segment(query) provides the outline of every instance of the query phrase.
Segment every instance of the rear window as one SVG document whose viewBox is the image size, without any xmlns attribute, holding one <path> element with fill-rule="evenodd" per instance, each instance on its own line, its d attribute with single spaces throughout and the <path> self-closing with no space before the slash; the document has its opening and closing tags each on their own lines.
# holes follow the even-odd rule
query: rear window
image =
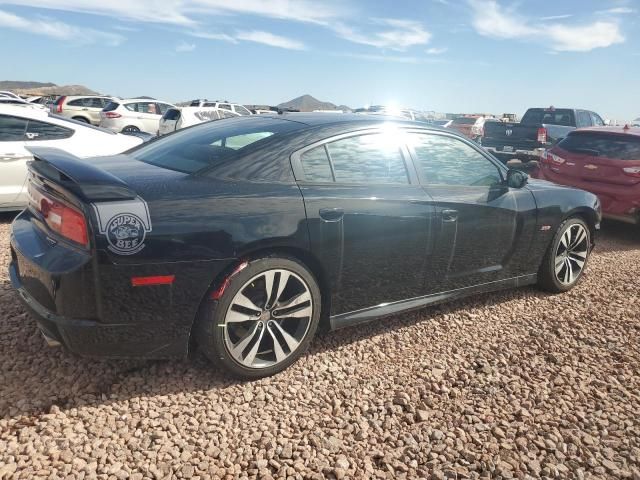
<svg viewBox="0 0 640 480">
<path fill-rule="evenodd" d="M 537 125 L 542 124 L 547 124 L 565 126 L 576 126 L 576 123 L 574 111 L 569 109 L 557 109 L 553 110 L 545 109 L 528 109 L 522 119 L 521 124 Z"/>
<path fill-rule="evenodd" d="M 113 111 L 117 109 L 120 105 L 118 102 L 112 102 L 114 101 L 110 102 L 109 102 L 103 110 L 104 112 Z"/>
<path fill-rule="evenodd" d="M 624 135 L 601 133 L 574 132 L 561 141 L 558 146 L 566 151 L 591 155 L 612 159 L 625 160 L 640 160 L 640 137 L 628 135 Z"/>
<path fill-rule="evenodd" d="M 250 147 L 257 147 L 270 136 L 300 129 L 302 125 L 298 123 L 263 117 L 240 117 L 235 119 L 222 122 L 209 122 L 192 128 L 181 130 L 169 136 L 161 138 L 149 144 L 142 146 L 130 152 L 132 156 L 141 161 L 164 168 L 185 173 L 194 173 L 204 169 L 239 157 Z"/>
<path fill-rule="evenodd" d="M 176 109 L 171 108 L 167 110 L 163 116 L 164 121 L 165 120 L 178 120 L 180 117 L 180 111 Z"/>
<path fill-rule="evenodd" d="M 453 124 L 460 125 L 473 125 L 477 122 L 477 118 L 464 117 L 460 118 L 456 118 L 453 122 Z"/>
</svg>

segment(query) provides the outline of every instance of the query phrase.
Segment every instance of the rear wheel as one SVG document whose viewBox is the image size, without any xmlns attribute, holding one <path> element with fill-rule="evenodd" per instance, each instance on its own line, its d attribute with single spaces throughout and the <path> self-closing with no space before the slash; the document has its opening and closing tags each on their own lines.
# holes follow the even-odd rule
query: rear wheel
<svg viewBox="0 0 640 480">
<path fill-rule="evenodd" d="M 553 292 L 562 292 L 570 290 L 578 281 L 584 272 L 590 252 L 591 246 L 590 230 L 585 221 L 578 217 L 571 217 L 563 222 L 558 229 L 545 255 L 538 274 L 538 283 L 543 289 Z"/>
<path fill-rule="evenodd" d="M 140 132 L 140 130 L 139 128 L 135 126 L 129 125 L 130 126 L 125 126 L 122 130 L 122 132 L 129 133 L 135 133 Z"/>
<path fill-rule="evenodd" d="M 77 117 L 72 117 L 72 119 L 83 123 L 89 124 L 90 122 L 87 118 L 79 116 L 75 116 Z"/>
<path fill-rule="evenodd" d="M 231 278 L 220 301 L 207 301 L 199 315 L 196 341 L 207 357 L 220 366 L 235 375 L 244 378 L 258 378 L 272 375 L 285 369 L 297 360 L 307 348 L 318 326 L 320 315 L 321 297 L 317 283 L 313 276 L 304 266 L 294 259 L 279 257 L 267 257 L 254 260 L 244 269 Z"/>
</svg>

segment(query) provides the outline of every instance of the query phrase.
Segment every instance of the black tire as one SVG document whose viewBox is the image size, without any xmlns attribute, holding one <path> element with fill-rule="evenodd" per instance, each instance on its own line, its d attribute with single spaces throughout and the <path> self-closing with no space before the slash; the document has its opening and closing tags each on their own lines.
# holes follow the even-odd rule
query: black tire
<svg viewBox="0 0 640 480">
<path fill-rule="evenodd" d="M 87 118 L 79 116 L 75 116 L 77 117 L 72 117 L 72 119 L 83 123 L 90 124 L 90 122 Z"/>
<path fill-rule="evenodd" d="M 566 292 L 574 287 L 580 279 L 586 268 L 591 251 L 591 232 L 586 222 L 581 217 L 570 217 L 563 221 L 558 228 L 545 254 L 538 272 L 538 286 L 542 289 L 549 292 L 556 293 Z M 556 254 L 563 236 L 567 230 L 576 225 L 580 225 L 586 233 L 586 242 L 587 248 L 584 262 L 578 274 L 574 280 L 569 283 L 564 283 L 559 280 L 555 272 Z"/>
<path fill-rule="evenodd" d="M 247 379 L 255 379 L 273 375 L 287 368 L 303 355 L 315 334 L 319 323 L 321 311 L 321 294 L 316 280 L 311 272 L 302 264 L 294 258 L 280 256 L 267 256 L 251 260 L 246 267 L 231 277 L 220 300 L 211 300 L 209 292 L 201 307 L 196 320 L 195 339 L 198 346 L 208 359 L 218 366 L 236 377 Z M 250 368 L 237 361 L 227 347 L 226 334 L 226 316 L 234 299 L 242 288 L 244 293 L 248 282 L 260 274 L 275 269 L 280 269 L 292 272 L 305 282 L 311 298 L 312 314 L 309 319 L 304 336 L 295 350 L 291 351 L 285 359 L 272 365 L 258 368 Z M 214 285 L 214 289 L 219 286 Z M 252 325 L 251 321 L 247 322 Z"/>
<path fill-rule="evenodd" d="M 121 132 L 134 133 L 140 132 L 140 130 L 139 128 L 135 126 L 130 125 L 124 127 Z"/>
</svg>

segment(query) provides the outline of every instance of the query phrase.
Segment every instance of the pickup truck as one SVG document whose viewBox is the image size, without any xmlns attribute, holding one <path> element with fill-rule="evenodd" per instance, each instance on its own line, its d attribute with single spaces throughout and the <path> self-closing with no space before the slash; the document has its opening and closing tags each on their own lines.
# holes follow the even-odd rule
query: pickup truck
<svg viewBox="0 0 640 480">
<path fill-rule="evenodd" d="M 543 151 L 551 147 L 566 136 L 569 132 L 578 128 L 596 126 L 603 126 L 604 122 L 599 114 L 586 110 L 548 107 L 550 108 L 531 108 L 526 111 L 520 123 L 508 122 L 492 122 L 484 125 L 484 134 L 481 141 L 482 146 L 500 159 L 506 161 L 515 158 L 524 162 L 539 159 Z"/>
</svg>

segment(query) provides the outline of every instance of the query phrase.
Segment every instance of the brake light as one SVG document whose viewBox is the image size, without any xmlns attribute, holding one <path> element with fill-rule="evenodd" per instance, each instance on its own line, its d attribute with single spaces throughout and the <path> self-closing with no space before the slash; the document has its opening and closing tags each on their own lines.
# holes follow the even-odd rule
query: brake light
<svg viewBox="0 0 640 480">
<path fill-rule="evenodd" d="M 542 127 L 538 129 L 537 134 L 537 139 L 538 143 L 542 143 L 543 144 L 547 143 L 547 129 Z"/>
<path fill-rule="evenodd" d="M 554 164 L 560 165 L 564 163 L 565 163 L 565 159 L 554 154 L 547 150 L 544 150 L 541 155 L 542 163 L 549 164 L 553 163 Z"/>
<path fill-rule="evenodd" d="M 640 166 L 636 167 L 627 167 L 623 168 L 623 170 L 625 174 L 633 177 L 640 178 Z"/>
<path fill-rule="evenodd" d="M 62 96 L 58 99 L 56 107 L 56 112 L 60 114 L 61 112 L 62 114 L 62 107 L 65 100 L 66 100 L 66 96 Z"/>
<path fill-rule="evenodd" d="M 50 229 L 65 238 L 83 246 L 88 245 L 88 233 L 86 220 L 83 214 L 78 210 L 49 196 L 31 185 L 29 187 L 29 199 L 31 206 L 40 212 L 45 222 Z"/>
<path fill-rule="evenodd" d="M 105 112 L 106 119 L 107 118 L 120 118 L 121 116 L 121 114 L 115 112 L 111 112 L 111 111 L 109 112 Z"/>
</svg>

